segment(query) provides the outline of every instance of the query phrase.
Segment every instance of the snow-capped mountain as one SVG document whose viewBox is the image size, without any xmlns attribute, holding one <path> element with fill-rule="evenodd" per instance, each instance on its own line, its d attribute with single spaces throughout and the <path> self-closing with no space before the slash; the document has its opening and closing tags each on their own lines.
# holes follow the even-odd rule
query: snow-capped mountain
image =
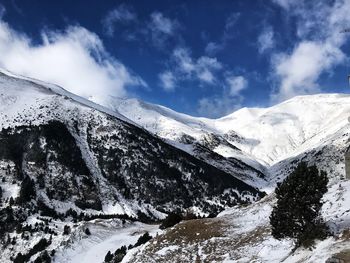
<svg viewBox="0 0 350 263">
<path fill-rule="evenodd" d="M 240 144 L 241 148 L 245 151 L 253 155 L 257 159 L 261 160 L 270 166 L 282 160 L 302 152 L 315 146 L 322 140 L 326 140 L 340 129 L 349 124 L 347 120 L 350 115 L 350 96 L 341 94 L 318 94 L 320 95 L 299 96 L 269 108 L 263 109 L 254 109 L 244 108 L 228 116 L 222 118 L 215 121 L 215 127 L 222 132 L 228 134 L 231 130 L 243 135 L 248 139 L 257 140 L 252 146 Z"/>
<path fill-rule="evenodd" d="M 167 140 L 176 146 L 200 158 L 201 152 L 193 151 L 193 145 L 200 144 L 228 160 L 234 158 L 260 171 L 266 175 L 266 181 L 270 181 L 269 176 L 274 177 L 275 166 L 279 163 L 325 144 L 335 136 L 340 131 L 350 125 L 347 120 L 350 115 L 350 96 L 343 94 L 317 94 L 319 95 L 299 96 L 269 108 L 243 108 L 227 116 L 217 119 L 197 118 L 173 111 L 162 106 L 149 104 L 135 99 L 122 100 L 118 99 L 114 104 L 109 106 L 153 133 Z M 255 185 L 265 186 L 264 181 L 258 181 Z M 249 177 L 242 180 L 249 181 Z M 217 167 L 221 166 L 214 162 Z"/>
<path fill-rule="evenodd" d="M 106 105 L 108 108 L 120 113 L 149 131 L 165 140 L 169 143 L 210 164 L 229 173 L 234 173 L 242 180 L 257 187 L 265 186 L 268 182 L 264 179 L 265 175 L 265 167 L 260 162 L 256 161 L 254 156 L 246 152 L 244 152 L 234 144 L 232 138 L 237 139 L 244 138 L 237 134 L 235 136 L 232 131 L 225 133 L 216 128 L 214 120 L 203 118 L 198 118 L 176 112 L 163 106 L 151 104 L 135 99 L 126 99 L 112 98 Z"/>
<path fill-rule="evenodd" d="M 117 112 L 74 95 L 57 86 L 2 71 L 0 75 L 0 212 L 1 223 L 0 230 L 4 247 L 0 253 L 1 262 L 9 262 L 11 258 L 16 262 L 20 262 L 48 256 L 41 249 L 66 251 L 74 243 L 89 235 L 84 232 L 89 224 L 91 229 L 100 229 L 87 221 L 93 220 L 122 229 L 124 224 L 129 225 L 134 221 L 153 222 L 163 218 L 166 213 L 192 211 L 203 215 L 214 214 L 227 207 L 256 200 L 264 195 L 260 191 L 236 178 L 234 173 L 228 173 L 200 160 L 154 136 Z"/>
<path fill-rule="evenodd" d="M 246 185 L 233 177 L 233 176 L 220 171 L 163 142 L 136 126 L 132 122 L 116 112 L 110 110 L 73 95 L 58 87 L 33 80 L 13 77 L 2 73 L 0 79 L 0 95 L 1 103 L 0 110 L 1 114 L 0 121 L 3 145 L 8 141 L 23 140 L 16 150 L 21 154 L 27 154 L 25 150 L 32 150 L 31 147 L 38 147 L 49 152 L 46 148 L 50 136 L 56 136 L 55 143 L 64 144 L 63 138 L 71 143 L 62 150 L 64 154 L 76 154 L 84 170 L 79 174 L 91 174 L 94 181 L 104 178 L 117 185 L 118 191 L 127 192 L 122 199 L 129 196 L 132 201 L 137 198 L 146 199 L 152 198 L 150 191 L 156 196 L 163 187 L 174 187 L 172 193 L 179 189 L 180 199 L 176 201 L 182 202 L 180 193 L 193 196 L 192 187 L 199 182 L 206 185 L 205 189 L 210 189 L 210 180 L 223 180 L 223 189 L 232 186 L 237 182 L 237 189 Z M 143 176 L 148 181 L 146 186 L 131 187 L 132 182 L 141 181 Z M 2 159 L 12 159 L 16 168 L 21 168 L 12 155 L 9 157 L 6 151 L 2 155 Z M 193 180 L 197 181 L 184 188 L 185 183 Z M 161 197 L 165 205 L 168 201 L 166 197 Z M 184 167 L 178 167 L 181 162 L 187 163 Z M 173 183 L 167 182 L 168 178 L 175 181 Z M 141 198 L 139 194 L 151 196 Z M 23 146 L 27 144 L 31 145 L 28 149 Z M 252 188 L 253 196 L 256 191 Z M 72 161 L 76 156 L 71 156 Z M 149 189 L 156 186 L 157 189 Z M 101 188 L 101 192 L 107 192 Z M 13 146 L 8 142 L 9 147 Z M 115 196 L 121 193 L 114 193 Z M 183 185 L 179 183 L 183 180 Z"/>
</svg>

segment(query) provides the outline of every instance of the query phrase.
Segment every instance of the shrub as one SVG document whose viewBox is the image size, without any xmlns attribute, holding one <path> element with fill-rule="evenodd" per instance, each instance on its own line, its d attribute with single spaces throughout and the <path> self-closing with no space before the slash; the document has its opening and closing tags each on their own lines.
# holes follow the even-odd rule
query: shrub
<svg viewBox="0 0 350 263">
<path fill-rule="evenodd" d="M 136 243 L 135 243 L 134 247 L 137 247 L 147 242 L 151 239 L 152 239 L 152 235 L 151 237 L 147 231 L 144 235 L 140 236 Z"/>
<path fill-rule="evenodd" d="M 193 220 L 202 218 L 200 216 L 195 214 L 196 213 L 188 212 L 183 216 L 183 220 Z"/>
<path fill-rule="evenodd" d="M 165 229 L 173 226 L 179 223 L 182 219 L 183 218 L 179 215 L 174 213 L 170 213 L 162 222 L 160 226 L 160 229 Z"/>
</svg>

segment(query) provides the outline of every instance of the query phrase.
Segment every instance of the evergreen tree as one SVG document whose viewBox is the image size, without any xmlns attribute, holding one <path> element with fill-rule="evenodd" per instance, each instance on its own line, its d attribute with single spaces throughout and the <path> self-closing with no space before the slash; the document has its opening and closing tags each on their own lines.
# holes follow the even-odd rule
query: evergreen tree
<svg viewBox="0 0 350 263">
<path fill-rule="evenodd" d="M 35 198 L 36 194 L 35 185 L 34 181 L 29 177 L 27 175 L 23 180 L 21 184 L 21 187 L 19 192 L 19 196 L 17 199 L 18 203 L 21 204 L 28 202 L 33 198 Z"/>
<path fill-rule="evenodd" d="M 109 250 L 105 257 L 104 262 L 110 262 L 113 258 L 113 256 Z"/>
<path fill-rule="evenodd" d="M 152 239 L 152 235 L 151 237 L 147 231 L 146 233 L 139 237 L 139 238 L 135 244 L 134 247 L 140 246 L 141 245 L 147 242 Z"/>
<path fill-rule="evenodd" d="M 69 235 L 71 233 L 71 229 L 69 225 L 65 225 L 64 228 L 63 235 Z"/>
<path fill-rule="evenodd" d="M 122 261 L 125 256 L 127 252 L 127 250 L 126 246 L 121 246 L 123 247 L 118 248 L 114 253 L 113 263 L 117 263 L 122 262 Z"/>
<path fill-rule="evenodd" d="M 296 247 L 302 246 L 307 247 L 313 245 L 315 239 L 325 239 L 328 233 L 328 229 L 322 219 L 320 214 L 320 210 L 322 206 L 321 200 L 323 196 L 327 191 L 328 178 L 324 171 L 318 171 L 317 166 L 312 166 L 308 167 L 303 161 L 297 167 L 282 183 L 278 183 L 275 191 L 277 199 L 277 203 L 274 208 L 270 217 L 270 222 L 272 229 L 272 234 L 276 239 L 280 239 L 288 237 L 296 240 Z"/>
<path fill-rule="evenodd" d="M 88 227 L 87 229 L 86 227 L 85 232 L 86 235 L 91 235 L 91 233 Z"/>
<path fill-rule="evenodd" d="M 163 220 L 159 228 L 161 229 L 165 229 L 173 226 L 181 222 L 182 218 L 181 216 L 175 213 L 169 213 L 167 217 Z"/>
<path fill-rule="evenodd" d="M 13 204 L 14 206 L 14 201 L 13 197 L 10 197 L 9 201 L 9 205 L 11 208 Z"/>
</svg>

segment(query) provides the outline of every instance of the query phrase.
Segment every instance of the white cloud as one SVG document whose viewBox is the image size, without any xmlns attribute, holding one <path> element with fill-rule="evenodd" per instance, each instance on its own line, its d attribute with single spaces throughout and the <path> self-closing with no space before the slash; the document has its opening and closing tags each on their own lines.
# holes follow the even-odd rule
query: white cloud
<svg viewBox="0 0 350 263">
<path fill-rule="evenodd" d="M 300 39 L 292 51 L 276 55 L 272 61 L 272 67 L 273 73 L 279 83 L 279 87 L 271 95 L 272 100 L 276 102 L 287 99 L 296 95 L 314 93 L 321 90 L 317 82 L 322 73 L 330 71 L 337 65 L 345 61 L 345 55 L 340 48 L 346 43 L 348 36 L 344 34 L 339 33 L 345 26 L 350 24 L 350 1 L 337 0 L 328 2 L 320 1 L 319 2 L 302 0 L 297 1 L 277 0 L 273 0 L 285 10 L 287 16 L 291 16 L 297 20 L 297 35 Z"/>
<path fill-rule="evenodd" d="M 274 67 L 275 74 L 282 80 L 279 88 L 278 93 L 274 94 L 273 100 L 281 101 L 292 97 L 296 95 L 314 93 L 320 91 L 318 85 L 315 83 L 322 72 L 341 62 L 344 58 L 344 54 L 338 48 L 326 43 L 320 43 L 304 41 L 298 45 L 290 55 L 281 54 L 275 58 Z"/>
<path fill-rule="evenodd" d="M 196 66 L 195 68 L 198 79 L 201 81 L 209 84 L 213 84 L 215 81 L 215 77 L 214 75 L 216 71 L 221 69 L 222 67 L 221 63 L 215 58 L 208 57 L 206 56 L 201 56 L 197 61 Z"/>
<path fill-rule="evenodd" d="M 167 71 L 160 74 L 159 73 L 159 77 L 161 84 L 162 88 L 166 91 L 173 91 L 175 88 L 175 77 L 172 72 L 168 71 Z"/>
<path fill-rule="evenodd" d="M 207 98 L 203 98 L 199 100 L 198 104 L 198 108 L 197 112 L 202 116 L 208 117 L 215 118 L 221 117 L 231 113 L 235 110 L 241 107 L 241 98 L 237 97 L 223 96 L 213 96 L 215 97 Z"/>
<path fill-rule="evenodd" d="M 213 84 L 216 80 L 215 73 L 222 68 L 222 64 L 215 58 L 204 56 L 200 57 L 196 60 L 192 58 L 188 49 L 184 48 L 176 48 L 173 53 L 173 57 L 175 64 L 175 70 L 185 78 L 190 79 L 196 79 L 203 83 L 209 84 Z"/>
<path fill-rule="evenodd" d="M 226 83 L 223 90 L 222 94 L 211 97 L 201 98 L 198 103 L 198 113 L 203 116 L 216 117 L 220 117 L 228 114 L 241 107 L 241 104 L 243 100 L 243 95 L 242 97 L 241 92 L 248 87 L 248 83 L 247 79 L 243 76 L 236 76 L 231 74 L 227 74 L 225 79 Z"/>
<path fill-rule="evenodd" d="M 175 82 L 188 81 L 196 81 L 200 84 L 210 85 L 217 88 L 214 96 L 201 98 L 198 102 L 197 112 L 202 116 L 217 117 L 227 114 L 240 107 L 243 99 L 241 92 L 248 87 L 248 81 L 244 76 L 232 74 L 231 72 L 226 71 L 224 66 L 215 57 L 201 56 L 197 58 L 193 57 L 189 49 L 182 47 L 180 47 L 173 50 L 172 63 L 169 64 L 172 66 L 171 74 L 169 70 L 161 74 L 160 77 L 164 90 L 173 91 L 175 88 Z"/>
<path fill-rule="evenodd" d="M 242 76 L 229 76 L 226 78 L 226 82 L 228 83 L 229 88 L 229 92 L 230 96 L 239 96 L 241 91 L 247 88 L 248 84 L 248 81 Z"/>
<path fill-rule="evenodd" d="M 122 4 L 116 8 L 108 12 L 104 19 L 103 18 L 102 23 L 106 32 L 108 36 L 113 36 L 115 29 L 116 24 L 119 23 L 128 23 L 136 20 L 137 19 L 137 15 L 128 7 Z"/>
<path fill-rule="evenodd" d="M 168 69 L 165 71 L 159 74 L 160 86 L 166 91 L 174 91 L 177 83 L 185 81 L 194 81 L 202 85 L 202 84 L 214 86 L 214 84 L 222 87 L 222 82 L 219 75 L 223 70 L 223 66 L 217 59 L 217 58 L 205 56 L 201 56 L 197 58 L 193 58 L 189 48 L 179 47 L 173 50 L 172 56 L 168 64 Z"/>
<path fill-rule="evenodd" d="M 189 75 L 195 70 L 195 65 L 191 57 L 190 56 L 188 49 L 182 48 L 178 48 L 173 51 L 173 57 L 179 69 L 185 73 Z"/>
<path fill-rule="evenodd" d="M 198 79 L 203 82 L 208 83 L 213 83 L 215 79 L 215 78 L 212 72 L 207 69 L 208 68 L 205 68 L 203 69 L 199 72 L 197 74 Z"/>
<path fill-rule="evenodd" d="M 57 84 L 74 93 L 87 98 L 91 98 L 96 101 L 100 102 L 109 95 L 118 96 L 126 96 L 127 92 L 126 88 L 130 85 L 135 85 L 146 86 L 145 82 L 139 77 L 133 74 L 121 63 L 109 55 L 106 51 L 100 38 L 95 34 L 79 26 L 72 26 L 67 28 L 65 32 L 42 32 L 42 44 L 33 44 L 31 39 L 27 36 L 14 30 L 6 23 L 0 20 L 0 66 L 17 73 Z"/>
<path fill-rule="evenodd" d="M 292 6 L 293 2 L 298 2 L 294 0 L 273 0 L 271 1 L 281 6 L 282 7 L 287 10 Z"/>
<path fill-rule="evenodd" d="M 272 28 L 273 27 L 265 27 L 264 29 L 258 37 L 258 45 L 259 53 L 261 53 L 261 54 L 268 50 L 273 48 L 275 44 L 274 39 L 274 32 Z"/>
<path fill-rule="evenodd" d="M 151 29 L 162 33 L 170 35 L 174 34 L 174 32 L 176 27 L 176 23 L 171 20 L 163 15 L 163 14 L 159 12 L 155 12 L 151 14 L 151 20 L 150 25 Z"/>
<path fill-rule="evenodd" d="M 168 39 L 171 38 L 175 37 L 175 34 L 179 26 L 178 22 L 175 20 L 170 20 L 172 19 L 166 17 L 160 12 L 153 12 L 150 16 L 150 21 L 148 25 L 148 30 L 145 31 L 146 34 L 150 34 L 153 44 L 157 47 L 162 48 Z"/>
</svg>

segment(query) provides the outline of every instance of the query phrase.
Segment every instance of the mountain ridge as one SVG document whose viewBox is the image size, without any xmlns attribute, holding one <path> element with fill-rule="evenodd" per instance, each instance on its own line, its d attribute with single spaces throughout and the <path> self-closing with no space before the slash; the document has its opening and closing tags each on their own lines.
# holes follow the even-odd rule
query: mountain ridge
<svg viewBox="0 0 350 263">
<path fill-rule="evenodd" d="M 305 143 L 315 137 L 322 137 L 322 132 L 325 136 L 324 130 L 330 129 L 334 131 L 334 126 L 343 126 L 347 124 L 348 112 L 350 113 L 350 96 L 345 94 L 330 93 L 332 94 L 322 94 L 298 96 L 271 107 L 263 108 L 243 108 L 228 115 L 221 118 L 215 119 L 197 118 L 180 113 L 181 118 L 174 118 L 163 114 L 168 112 L 166 111 L 160 112 L 156 110 L 152 110 L 152 105 L 148 104 L 131 102 L 132 107 L 126 107 L 128 100 L 124 100 L 124 106 L 119 106 L 115 105 L 115 109 L 145 128 L 159 136 L 174 142 L 178 142 L 184 133 L 193 137 L 199 142 L 204 135 L 212 133 L 222 136 L 229 137 L 231 132 L 245 141 L 243 145 L 239 141 L 232 139 L 227 141 L 245 152 L 246 156 L 250 156 L 259 162 L 264 166 L 268 167 L 290 157 L 297 152 L 302 150 Z M 143 115 L 143 105 L 147 106 Z M 150 112 L 156 116 L 149 117 Z M 171 111 L 172 115 L 176 114 L 175 111 Z M 266 132 L 266 136 L 261 136 Z M 226 157 L 231 156 L 226 153 Z M 218 154 L 224 154 L 222 151 Z"/>
</svg>

